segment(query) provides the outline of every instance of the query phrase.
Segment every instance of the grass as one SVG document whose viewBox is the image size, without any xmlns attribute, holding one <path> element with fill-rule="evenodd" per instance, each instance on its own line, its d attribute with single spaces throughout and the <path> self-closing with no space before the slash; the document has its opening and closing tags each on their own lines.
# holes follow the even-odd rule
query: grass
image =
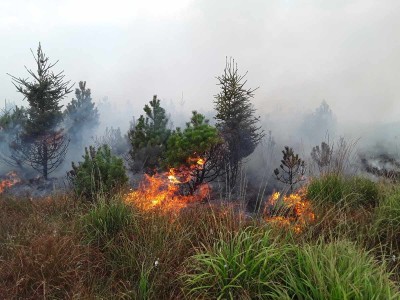
<svg viewBox="0 0 400 300">
<path fill-rule="evenodd" d="M 29 199 L 0 198 L 0 293 L 4 299 L 60 299 L 64 298 L 87 299 L 218 299 L 399 299 L 400 271 L 400 187 L 372 183 L 362 178 L 324 177 L 310 183 L 308 190 L 317 219 L 298 233 L 287 230 L 277 223 L 266 224 L 263 220 L 246 216 L 234 204 L 201 204 L 184 209 L 178 214 L 167 214 L 160 211 L 146 211 L 124 204 L 119 195 L 96 204 L 83 203 L 71 195 L 62 195 L 33 201 Z"/>
<path fill-rule="evenodd" d="M 346 177 L 346 176 L 335 174 L 328 174 L 318 178 L 313 179 L 307 188 L 307 197 L 314 202 L 319 203 L 332 203 L 336 205 L 357 207 L 370 205 L 373 206 L 377 204 L 379 200 L 379 189 L 377 184 L 369 179 L 357 176 Z"/>
<path fill-rule="evenodd" d="M 323 242 L 319 242 L 315 244 L 308 244 L 295 247 L 292 255 L 293 260 L 287 266 L 285 290 L 284 298 L 292 299 L 296 297 L 299 299 L 364 299 L 398 299 L 400 295 L 396 290 L 393 282 L 389 279 L 390 275 L 386 270 L 384 264 L 377 263 L 371 254 L 352 243 L 345 240 L 339 240 L 327 243 Z"/>
<path fill-rule="evenodd" d="M 205 246 L 199 249 L 196 254 L 187 259 L 185 272 L 181 276 L 186 294 L 190 298 L 219 299 L 265 299 L 269 297 L 277 296 L 280 290 L 276 285 L 285 274 L 284 270 L 286 254 L 291 247 L 279 245 L 276 240 L 272 235 L 270 231 L 265 231 L 249 227 L 234 233 L 230 233 L 224 234 L 210 247 Z"/>
<path fill-rule="evenodd" d="M 103 245 L 108 242 L 112 241 L 121 231 L 133 223 L 133 217 L 131 209 L 124 204 L 120 199 L 115 199 L 110 203 L 106 203 L 106 201 L 100 201 L 94 204 L 87 214 L 82 217 L 81 226 L 86 240 L 90 243 L 95 243 Z"/>
</svg>

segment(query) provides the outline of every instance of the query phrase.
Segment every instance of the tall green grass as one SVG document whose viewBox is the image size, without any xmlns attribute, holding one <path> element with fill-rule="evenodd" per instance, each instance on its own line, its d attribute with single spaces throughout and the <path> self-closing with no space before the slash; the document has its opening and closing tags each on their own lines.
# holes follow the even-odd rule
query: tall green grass
<svg viewBox="0 0 400 300">
<path fill-rule="evenodd" d="M 133 214 L 131 209 L 119 199 L 115 198 L 109 203 L 105 201 L 100 201 L 99 203 L 93 204 L 91 210 L 82 217 L 81 224 L 84 235 L 84 239 L 89 243 L 95 243 L 102 245 L 115 238 L 118 233 L 133 223 Z"/>
<path fill-rule="evenodd" d="M 371 254 L 358 247 L 354 244 L 348 241 L 343 240 L 328 243 L 320 242 L 314 245 L 306 244 L 294 248 L 292 264 L 286 266 L 285 282 L 286 288 L 282 298 L 286 297 L 298 299 L 339 299 L 399 299 L 400 295 L 391 281 L 384 265 L 377 263 Z"/>
<path fill-rule="evenodd" d="M 379 200 L 379 189 L 377 184 L 366 178 L 356 176 L 350 177 L 346 177 L 342 175 L 333 174 L 329 174 L 318 178 L 314 178 L 307 187 L 307 197 L 314 202 L 318 204 L 332 204 L 349 207 L 364 206 L 373 206 L 377 204 Z"/>
<path fill-rule="evenodd" d="M 193 256 L 187 262 L 187 268 L 181 277 L 184 283 L 185 290 L 189 298 L 216 299 L 265 299 L 279 295 L 280 289 L 278 283 L 285 275 L 284 270 L 286 255 L 289 249 L 278 245 L 276 241 L 272 238 L 270 231 L 263 232 L 252 228 L 247 228 L 236 233 L 228 234 L 225 240 L 222 236 L 212 247 L 203 249 Z"/>
<path fill-rule="evenodd" d="M 375 218 L 374 227 L 376 231 L 390 231 L 400 233 L 400 190 L 396 188 L 396 190 L 389 194 L 384 197 L 380 202 L 378 206 L 375 210 Z"/>
</svg>

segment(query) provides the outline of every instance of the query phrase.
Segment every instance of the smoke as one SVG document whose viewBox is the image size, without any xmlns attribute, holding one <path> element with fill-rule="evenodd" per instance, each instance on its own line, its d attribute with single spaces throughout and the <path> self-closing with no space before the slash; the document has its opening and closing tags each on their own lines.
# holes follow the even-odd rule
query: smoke
<svg viewBox="0 0 400 300">
<path fill-rule="evenodd" d="M 172 128 L 181 127 L 189 120 L 191 111 L 196 110 L 204 114 L 214 123 L 213 96 L 219 92 L 215 77 L 222 73 L 227 55 L 235 58 L 241 73 L 248 71 L 248 87 L 259 88 L 255 93 L 254 104 L 264 129 L 274 139 L 274 147 L 265 140 L 247 160 L 247 168 L 253 181 L 272 181 L 273 169 L 279 166 L 283 147 L 289 145 L 310 165 L 310 150 L 323 141 L 335 144 L 341 136 L 350 143 L 358 141 L 354 152 L 368 153 L 378 145 L 384 147 L 373 153 L 399 153 L 400 125 L 397 121 L 400 113 L 397 73 L 400 66 L 400 2 L 393 0 L 317 1 L 265 1 L 261 0 L 241 1 L 170 1 L 167 6 L 161 0 L 142 5 L 137 1 L 119 1 L 111 3 L 92 3 L 94 7 L 89 17 L 82 17 L 84 9 L 76 9 L 71 2 L 61 1 L 61 10 L 48 1 L 42 0 L 41 5 L 48 8 L 40 14 L 31 4 L 19 3 L 20 9 L 15 11 L 15 0 L 0 4 L 0 37 L 4 42 L 3 55 L 9 59 L 0 61 L 0 69 L 17 76 L 24 72 L 23 66 L 32 67 L 29 48 L 35 48 L 39 39 L 52 60 L 60 60 L 57 67 L 64 70 L 67 79 L 87 81 L 100 115 L 100 123 L 96 131 L 84 133 L 82 147 L 74 150 L 72 146 L 63 167 L 54 175 L 62 176 L 73 161 L 81 161 L 85 146 L 92 145 L 110 130 L 119 128 L 122 136 L 126 134 L 132 120 L 143 114 L 143 106 L 157 93 L 172 122 Z M 0 88 L 3 98 L 12 99 L 19 105 L 27 105 L 16 92 L 5 74 L 0 80 Z M 324 100 L 329 106 L 336 121 L 324 126 L 313 117 Z M 5 153 L 8 142 L 1 141 L 0 152 Z M 4 173 L 9 168 L 2 165 L 0 172 Z M 63 101 L 64 106 L 70 101 L 71 97 Z M 44 21 L 52 26 L 42 26 Z"/>
</svg>

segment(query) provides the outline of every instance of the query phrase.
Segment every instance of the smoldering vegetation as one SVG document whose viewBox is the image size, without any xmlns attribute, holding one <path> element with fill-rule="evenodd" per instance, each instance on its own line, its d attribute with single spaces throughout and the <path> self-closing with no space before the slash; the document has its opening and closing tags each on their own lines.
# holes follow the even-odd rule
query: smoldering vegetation
<svg viewBox="0 0 400 300">
<path fill-rule="evenodd" d="M 284 146 L 291 146 L 306 162 L 306 177 L 313 177 L 321 173 L 318 163 L 311 155 L 313 148 L 321 147 L 321 143 L 326 143 L 332 151 L 329 164 L 338 156 L 344 155 L 343 167 L 350 174 L 363 174 L 375 180 L 386 178 L 393 181 L 398 181 L 400 161 L 398 137 L 400 133 L 400 125 L 396 123 L 388 124 L 369 124 L 364 126 L 356 124 L 340 124 L 338 117 L 324 99 L 318 107 L 310 108 L 308 113 L 300 113 L 293 111 L 272 110 L 268 113 L 264 107 L 257 107 L 257 113 L 260 117 L 260 123 L 266 134 L 251 156 L 245 159 L 241 176 L 249 187 L 249 194 L 264 185 L 266 194 L 270 194 L 275 190 L 280 190 L 285 187 L 274 176 L 274 169 L 279 166 Z M 86 82 L 80 82 L 76 90 L 77 96 L 90 98 L 91 106 L 95 115 L 95 120 L 86 121 L 91 118 L 84 109 L 73 111 L 72 104 L 77 101 L 75 95 L 65 108 L 64 115 L 69 111 L 75 116 L 67 118 L 60 125 L 68 135 L 69 143 L 67 153 L 63 162 L 51 175 L 51 184 L 45 182 L 39 173 L 21 162 L 12 151 L 13 143 L 27 114 L 26 106 L 16 106 L 13 102 L 5 101 L 1 113 L 1 145 L 0 172 L 3 176 L 12 171 L 16 171 L 24 184 L 35 186 L 44 193 L 37 193 L 34 189 L 21 188 L 25 194 L 42 195 L 54 189 L 68 189 L 67 173 L 71 168 L 71 163 L 81 161 L 85 147 L 107 144 L 115 155 L 123 158 L 128 169 L 130 161 L 129 154 L 130 146 L 127 134 L 142 112 L 130 111 L 129 106 L 122 108 L 113 104 L 111 97 L 103 97 L 97 101 L 91 98 L 89 87 L 85 87 Z M 168 126 L 171 130 L 175 127 L 183 127 L 190 115 L 183 99 L 177 101 L 160 100 L 168 116 Z M 215 123 L 215 111 L 199 109 L 209 120 L 211 124 Z M 146 104 L 146 99 L 136 100 Z M 16 189 L 16 194 L 22 194 Z"/>
<path fill-rule="evenodd" d="M 0 117 L 1 164 L 0 183 L 0 294 L 8 298 L 234 299 L 395 299 L 399 297 L 400 268 L 399 257 L 400 249 L 399 186 L 400 158 L 397 149 L 394 124 L 375 125 L 374 129 L 340 124 L 340 119 L 325 100 L 307 113 L 266 109 L 253 104 L 258 92 L 247 81 L 246 73 L 240 73 L 234 60 L 229 58 L 221 75 L 217 76 L 213 110 L 192 107 L 186 112 L 184 99 L 174 103 L 154 94 L 143 100 L 143 110 L 133 112 L 112 102 L 112 95 L 95 102 L 89 82 L 80 81 L 74 88 L 62 73 L 48 71 L 53 67 L 39 45 L 35 58 L 39 73 L 28 70 L 35 80 L 11 76 L 17 89 L 24 97 L 28 105 L 21 107 L 6 102 Z M 63 108 L 59 103 L 62 99 L 69 101 Z"/>
</svg>

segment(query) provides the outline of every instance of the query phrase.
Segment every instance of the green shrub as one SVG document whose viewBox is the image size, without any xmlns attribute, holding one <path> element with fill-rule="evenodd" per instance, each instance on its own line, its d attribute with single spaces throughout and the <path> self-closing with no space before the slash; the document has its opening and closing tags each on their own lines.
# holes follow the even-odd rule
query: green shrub
<svg viewBox="0 0 400 300">
<path fill-rule="evenodd" d="M 370 180 L 365 178 L 356 176 L 352 177 L 346 177 L 334 174 L 330 174 L 322 177 L 313 179 L 307 188 L 307 197 L 311 200 L 319 204 L 328 203 L 353 206 L 364 205 L 376 205 L 379 197 L 379 190 L 377 184 Z"/>
<path fill-rule="evenodd" d="M 187 271 L 180 277 L 183 279 L 184 289 L 189 297 L 209 299 L 264 299 L 278 295 L 279 287 L 277 284 L 284 276 L 283 271 L 285 264 L 285 255 L 288 248 L 280 247 L 274 242 L 269 232 L 257 232 L 251 229 L 246 229 L 236 233 L 231 233 L 227 241 L 219 240 L 215 243 L 211 249 L 206 249 L 191 257 L 187 262 Z"/>
<path fill-rule="evenodd" d="M 73 161 L 72 166 L 73 170 L 68 173 L 71 182 L 75 192 L 78 196 L 82 196 L 86 199 L 94 201 L 100 194 L 107 197 L 126 184 L 128 180 L 123 164 L 123 160 L 111 154 L 111 150 L 106 144 L 96 150 L 94 147 L 90 146 L 89 149 L 85 148 L 84 162 L 79 162 L 77 166 Z"/>
<path fill-rule="evenodd" d="M 337 241 L 329 243 L 319 243 L 315 245 L 304 245 L 294 248 L 293 259 L 293 263 L 287 265 L 286 284 L 286 288 L 282 298 L 286 298 L 289 295 L 291 299 L 359 299 L 398 299 L 400 295 L 389 278 L 390 274 L 386 272 L 384 265 L 378 265 L 370 253 L 358 248 L 352 243 L 345 241 Z"/>
<path fill-rule="evenodd" d="M 100 245 L 103 245 L 114 238 L 117 234 L 125 228 L 133 223 L 133 213 L 129 207 L 119 200 L 115 200 L 108 203 L 101 201 L 94 206 L 87 214 L 82 217 L 82 226 L 86 241 L 90 243 L 96 243 Z"/>
</svg>

